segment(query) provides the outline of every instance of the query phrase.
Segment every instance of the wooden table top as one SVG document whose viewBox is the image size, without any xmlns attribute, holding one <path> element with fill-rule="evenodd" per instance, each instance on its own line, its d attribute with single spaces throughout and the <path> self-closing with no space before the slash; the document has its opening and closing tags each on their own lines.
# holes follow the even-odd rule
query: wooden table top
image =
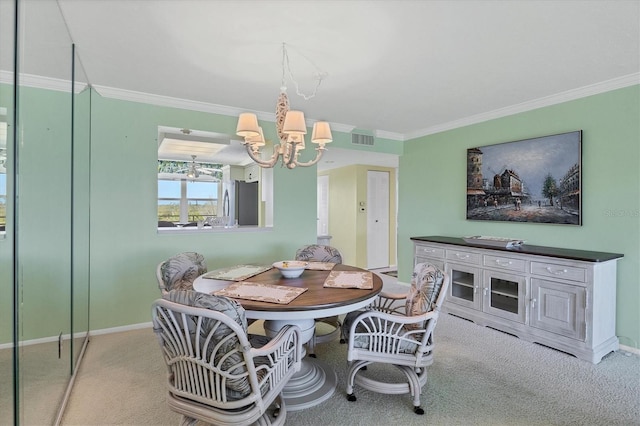
<svg viewBox="0 0 640 426">
<path fill-rule="evenodd" d="M 373 290 L 358 289 L 328 288 L 323 287 L 325 281 L 331 271 L 311 270 L 305 270 L 299 278 L 283 278 L 278 269 L 273 268 L 267 271 L 252 277 L 246 281 L 293 287 L 306 288 L 308 289 L 288 304 L 280 304 L 241 299 L 237 299 L 247 311 L 270 311 L 277 312 L 318 310 L 346 306 L 365 300 L 377 295 L 382 290 L 383 282 L 380 277 L 372 273 L 373 279 Z M 369 272 L 360 268 L 337 263 L 332 270 L 339 271 L 352 271 Z"/>
</svg>

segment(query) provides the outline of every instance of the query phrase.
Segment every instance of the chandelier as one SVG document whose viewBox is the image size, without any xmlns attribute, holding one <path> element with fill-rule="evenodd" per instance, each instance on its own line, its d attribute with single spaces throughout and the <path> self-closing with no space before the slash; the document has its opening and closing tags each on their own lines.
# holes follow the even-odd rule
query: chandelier
<svg viewBox="0 0 640 426">
<path fill-rule="evenodd" d="M 295 85 L 297 94 L 307 99 L 313 97 L 326 73 L 318 72 L 317 77 L 318 81 L 312 95 L 308 96 L 301 93 L 290 69 L 286 47 L 284 42 L 282 48 L 283 53 L 282 60 L 282 83 L 276 107 L 276 127 L 279 143 L 274 145 L 272 157 L 264 161 L 261 150 L 266 144 L 262 128 L 258 125 L 257 116 L 253 113 L 240 113 L 235 134 L 244 138 L 244 144 L 250 158 L 260 166 L 266 168 L 273 168 L 281 158 L 282 165 L 290 169 L 300 166 L 306 167 L 316 164 L 321 158 L 325 149 L 325 144 L 332 142 L 331 130 L 328 122 L 324 121 L 314 122 L 312 131 L 311 142 L 317 145 L 315 159 L 305 162 L 298 161 L 298 157 L 301 151 L 305 149 L 305 137 L 307 129 L 303 111 L 289 110 L 289 100 L 286 92 L 285 77 L 285 70 Z"/>
</svg>

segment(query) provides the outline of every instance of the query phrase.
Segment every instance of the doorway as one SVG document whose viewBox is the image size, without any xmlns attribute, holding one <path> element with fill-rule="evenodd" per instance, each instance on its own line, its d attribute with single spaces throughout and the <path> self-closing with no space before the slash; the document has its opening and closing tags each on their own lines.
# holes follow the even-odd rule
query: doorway
<svg viewBox="0 0 640 426">
<path fill-rule="evenodd" d="M 375 171 L 369 170 L 367 173 L 367 269 L 371 269 L 384 268 L 389 266 L 389 224 L 390 192 L 389 183 L 390 181 L 389 172 L 383 171 Z"/>
</svg>

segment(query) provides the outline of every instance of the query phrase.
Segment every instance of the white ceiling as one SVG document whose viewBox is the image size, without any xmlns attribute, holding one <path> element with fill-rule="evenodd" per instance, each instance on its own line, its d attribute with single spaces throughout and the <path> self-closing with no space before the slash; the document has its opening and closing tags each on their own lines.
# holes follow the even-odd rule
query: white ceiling
<svg viewBox="0 0 640 426">
<path fill-rule="evenodd" d="M 273 117 L 282 77 L 282 43 L 287 42 L 290 65 L 303 93 L 312 93 L 318 68 L 327 74 L 314 98 L 306 100 L 296 95 L 292 81 L 286 81 L 292 109 L 302 109 L 308 119 L 328 119 L 334 128 L 363 129 L 383 137 L 402 140 L 537 106 L 559 99 L 640 83 L 640 1 L 560 1 L 363 1 L 83 0 L 57 0 L 89 82 L 100 91 L 113 89 L 151 94 L 242 111 L 251 110 Z M 31 16 L 47 12 L 46 0 L 26 0 Z M 46 71 L 27 60 L 22 72 L 32 73 L 55 72 L 50 66 Z M 39 26 L 52 25 L 48 14 Z"/>
</svg>

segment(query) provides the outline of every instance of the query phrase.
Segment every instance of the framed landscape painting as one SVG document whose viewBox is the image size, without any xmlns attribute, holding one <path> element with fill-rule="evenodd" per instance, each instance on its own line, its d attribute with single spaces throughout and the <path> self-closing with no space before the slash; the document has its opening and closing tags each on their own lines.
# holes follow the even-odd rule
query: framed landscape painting
<svg viewBox="0 0 640 426">
<path fill-rule="evenodd" d="M 582 195 L 581 186 L 581 152 L 582 130 L 566 133 L 467 149 L 467 220 L 476 220 L 582 225 L 581 204 Z"/>
</svg>

